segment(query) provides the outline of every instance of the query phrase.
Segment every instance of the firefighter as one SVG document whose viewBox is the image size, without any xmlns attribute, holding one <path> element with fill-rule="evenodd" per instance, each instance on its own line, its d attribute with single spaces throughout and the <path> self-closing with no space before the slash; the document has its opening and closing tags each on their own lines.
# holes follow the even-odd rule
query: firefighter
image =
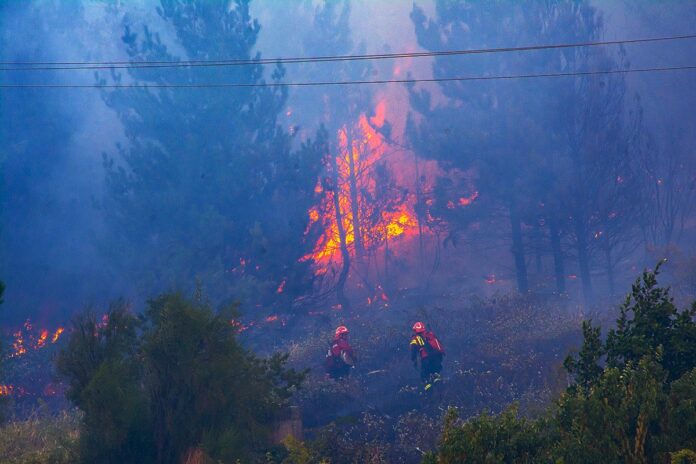
<svg viewBox="0 0 696 464">
<path fill-rule="evenodd" d="M 354 368 L 356 360 L 357 359 L 351 346 L 348 341 L 349 330 L 344 326 L 338 326 L 335 331 L 335 336 L 330 348 L 327 353 L 325 361 L 325 367 L 328 376 L 336 380 L 349 377 L 351 369 Z"/>
<path fill-rule="evenodd" d="M 411 359 L 415 368 L 418 369 L 418 363 L 420 360 L 420 374 L 421 378 L 424 383 L 424 391 L 429 392 L 433 385 L 441 380 L 442 361 L 445 352 L 440 342 L 433 332 L 427 331 L 424 323 L 419 321 L 414 324 L 412 328 L 413 332 L 410 343 L 411 353 Z"/>
</svg>

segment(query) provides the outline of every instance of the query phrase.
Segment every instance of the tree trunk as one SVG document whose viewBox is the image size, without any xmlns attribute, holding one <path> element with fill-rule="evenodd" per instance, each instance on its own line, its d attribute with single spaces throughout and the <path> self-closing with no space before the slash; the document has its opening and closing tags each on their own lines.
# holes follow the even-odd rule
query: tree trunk
<svg viewBox="0 0 696 464">
<path fill-rule="evenodd" d="M 586 230 L 583 221 L 584 216 L 581 214 L 577 214 L 574 219 L 577 244 L 578 261 L 580 270 L 580 275 L 582 283 L 584 303 L 587 310 L 593 305 L 593 299 L 592 286 L 589 265 L 589 256 L 587 243 Z"/>
<path fill-rule="evenodd" d="M 543 244 L 543 236 L 540 224 L 539 225 L 538 220 L 534 227 L 534 241 L 535 263 L 535 270 L 537 275 L 540 275 L 542 272 Z"/>
<path fill-rule="evenodd" d="M 348 157 L 349 173 L 349 184 L 353 231 L 354 244 L 356 257 L 360 258 L 363 254 L 363 247 L 360 224 L 359 201 L 359 196 L 357 188 L 357 175 L 356 171 L 352 135 L 348 127 L 346 130 Z"/>
<path fill-rule="evenodd" d="M 333 195 L 335 214 L 342 258 L 342 267 L 336 287 L 337 298 L 343 309 L 349 309 L 350 303 L 343 292 L 350 268 L 350 256 L 346 241 L 346 236 L 340 204 L 340 189 L 338 183 L 338 167 L 334 156 L 334 188 Z"/>
<path fill-rule="evenodd" d="M 384 263 L 384 279 L 386 285 L 389 280 L 389 238 L 388 231 L 385 225 L 384 235 L 385 233 L 385 240 Z M 377 262 L 376 265 L 377 267 Z"/>
<path fill-rule="evenodd" d="M 515 200 L 512 200 L 510 208 L 510 218 L 512 230 L 512 252 L 514 257 L 517 281 L 518 291 L 521 293 L 528 293 L 528 283 L 527 272 L 521 226 L 521 222 L 516 205 Z"/>
<path fill-rule="evenodd" d="M 548 219 L 549 220 L 550 238 L 554 262 L 554 271 L 556 283 L 556 288 L 558 293 L 561 294 L 565 293 L 565 280 L 564 259 L 561 246 L 560 233 L 557 220 L 554 214 L 551 214 Z"/>
<path fill-rule="evenodd" d="M 418 230 L 419 250 L 419 281 L 422 285 L 424 281 L 424 248 L 423 225 L 422 219 L 423 213 L 420 209 L 416 213 Z M 414 159 L 416 179 L 416 205 L 422 205 L 422 193 L 420 176 L 418 158 L 414 150 Z"/>
</svg>

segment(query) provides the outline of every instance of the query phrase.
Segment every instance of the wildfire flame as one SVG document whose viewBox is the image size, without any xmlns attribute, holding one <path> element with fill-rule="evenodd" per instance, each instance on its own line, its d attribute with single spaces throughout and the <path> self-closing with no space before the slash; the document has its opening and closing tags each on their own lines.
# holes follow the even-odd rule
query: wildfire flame
<svg viewBox="0 0 696 464">
<path fill-rule="evenodd" d="M 377 249 L 391 239 L 407 234 L 417 226 L 417 220 L 412 207 L 405 194 L 406 189 L 399 189 L 394 179 L 390 179 L 390 174 L 385 158 L 390 149 L 389 143 L 379 131 L 385 124 L 387 107 L 384 99 L 377 104 L 374 115 L 368 118 L 363 112 L 354 125 L 344 125 L 337 133 L 338 153 L 332 155 L 333 179 L 318 182 L 314 192 L 323 195 L 319 205 L 309 209 L 309 227 L 319 222 L 323 227 L 323 233 L 316 242 L 313 252 L 302 259 L 311 259 L 316 263 L 326 263 L 339 256 L 342 243 L 346 246 L 352 256 L 365 250 Z"/>
<path fill-rule="evenodd" d="M 64 331 L 64 329 L 63 327 L 59 327 L 52 336 L 51 343 L 56 343 L 61 335 Z"/>
<path fill-rule="evenodd" d="M 40 336 L 37 341 L 35 347 L 38 349 L 43 347 L 46 343 L 48 336 L 48 331 L 44 329 L 43 331 L 42 329 Z"/>
<path fill-rule="evenodd" d="M 56 344 L 64 331 L 64 327 L 59 327 L 53 332 L 46 329 L 41 329 L 37 335 L 31 322 L 27 319 L 21 328 L 12 333 L 13 338 L 12 345 L 12 351 L 8 357 L 19 357 L 27 354 L 28 350 L 38 350 L 44 348 L 49 345 L 49 339 L 51 344 Z"/>
</svg>

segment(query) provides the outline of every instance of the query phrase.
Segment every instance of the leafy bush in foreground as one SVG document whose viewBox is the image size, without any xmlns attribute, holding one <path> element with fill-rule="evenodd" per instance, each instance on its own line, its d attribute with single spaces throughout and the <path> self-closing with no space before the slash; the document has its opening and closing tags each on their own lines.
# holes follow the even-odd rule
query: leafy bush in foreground
<svg viewBox="0 0 696 464">
<path fill-rule="evenodd" d="M 215 312 L 206 302 L 192 301 L 176 293 L 164 295 L 149 302 L 149 306 L 142 316 L 133 315 L 124 304 L 114 305 L 100 322 L 93 313 L 83 313 L 75 319 L 67 348 L 60 353 L 57 362 L 58 370 L 68 383 L 67 395 L 84 414 L 80 434 L 80 457 L 83 462 L 119 463 L 181 462 L 192 456 L 233 461 L 239 459 L 249 460 L 266 446 L 267 431 L 276 411 L 282 408 L 303 379 L 304 374 L 285 368 L 286 356 L 276 355 L 268 359 L 260 359 L 237 343 L 233 310 Z"/>
<path fill-rule="evenodd" d="M 550 462 L 573 463 L 601 462 L 605 463 L 692 462 L 696 445 L 696 305 L 681 312 L 675 307 L 667 289 L 656 286 L 659 266 L 653 271 L 644 273 L 636 282 L 621 308 L 616 328 L 610 331 L 605 342 L 600 341 L 600 327 L 594 327 L 588 322 L 583 325 L 584 343 L 577 357 L 568 356 L 564 365 L 575 380 L 545 417 L 532 422 L 518 417 L 514 408 L 497 416 L 481 415 L 459 424 L 453 411 L 448 414 L 437 453 L 426 456 L 423 463 L 542 463 Z"/>
</svg>

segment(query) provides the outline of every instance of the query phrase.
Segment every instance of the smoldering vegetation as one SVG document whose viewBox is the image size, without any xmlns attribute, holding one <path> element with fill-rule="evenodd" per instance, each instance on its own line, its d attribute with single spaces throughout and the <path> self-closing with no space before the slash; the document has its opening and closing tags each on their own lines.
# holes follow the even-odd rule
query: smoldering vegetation
<svg viewBox="0 0 696 464">
<path fill-rule="evenodd" d="M 603 5 L 585 1 L 480 3 L 431 0 L 408 5 L 356 1 L 218 2 L 164 0 L 144 3 L 4 2 L 1 7 L 2 201 L 3 360 L 0 396 L 20 442 L 27 427 L 39 429 L 35 448 L 40 459 L 119 459 L 123 462 L 203 462 L 207 459 L 266 459 L 270 462 L 461 462 L 457 449 L 499 449 L 503 460 L 568 459 L 575 438 L 571 419 L 594 423 L 579 411 L 621 391 L 611 368 L 656 393 L 648 402 L 665 417 L 682 410 L 687 369 L 670 370 L 668 348 L 688 358 L 693 347 L 693 314 L 676 312 L 696 300 L 696 135 L 694 71 L 696 9 L 688 2 L 619 2 Z M 642 306 L 681 340 L 673 346 L 651 333 L 640 356 L 626 353 L 606 339 L 609 329 L 624 330 L 619 307 L 643 270 L 660 262 L 660 286 L 670 286 L 670 304 L 653 292 Z M 409 358 L 410 326 L 420 319 L 441 338 L 446 350 L 442 385 L 427 396 Z M 661 458 L 694 447 L 692 438 L 664 440 L 665 431 L 694 424 L 652 422 L 654 438 L 639 438 L 640 420 L 626 412 L 627 434 L 639 455 Z M 347 325 L 359 362 L 344 382 L 325 379 L 323 361 L 337 325 Z M 305 440 L 269 444 L 274 424 L 291 406 L 300 408 Z M 221 379 L 249 378 L 226 391 L 212 372 L 197 366 L 217 359 Z M 194 424 L 187 435 L 158 421 L 158 413 Z M 113 392 L 115 409 L 104 408 L 97 391 Z M 177 394 L 196 399 L 189 409 L 175 410 Z M 77 355 L 78 334 L 93 357 L 88 363 Z M 50 446 L 55 428 L 65 427 L 66 443 Z M 657 41 L 600 45 L 596 42 L 660 37 Z M 506 443 L 487 441 L 486 429 L 511 437 Z M 183 374 L 163 368 L 169 361 L 189 363 Z M 677 402 L 667 408 L 658 393 L 672 389 Z M 584 323 L 588 319 L 603 327 L 600 341 Z M 584 368 L 563 360 L 579 349 Z M 429 56 L 374 57 L 415 51 Z M 141 424 L 134 423 L 140 409 L 151 411 Z M 635 405 L 616 404 L 616 418 Z M 197 326 L 200 344 L 184 328 Z M 472 54 L 438 54 L 458 50 L 484 51 Z M 288 57 L 323 57 L 293 63 Z M 110 422 L 100 433 L 96 417 Z M 624 341 L 641 338 L 627 329 Z M 169 383 L 180 389 L 161 393 Z"/>
</svg>

